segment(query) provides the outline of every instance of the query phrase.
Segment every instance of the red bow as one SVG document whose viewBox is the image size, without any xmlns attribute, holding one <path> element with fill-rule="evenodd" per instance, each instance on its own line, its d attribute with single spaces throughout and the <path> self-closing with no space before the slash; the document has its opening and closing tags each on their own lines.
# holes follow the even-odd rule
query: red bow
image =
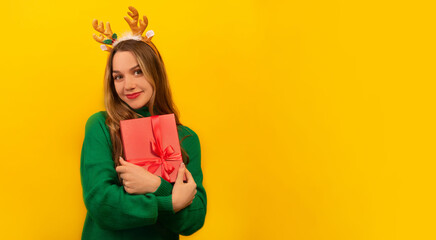
<svg viewBox="0 0 436 240">
<path fill-rule="evenodd" d="M 175 167 L 168 163 L 167 161 L 179 161 L 183 159 L 180 153 L 176 153 L 171 145 L 167 146 L 163 151 L 162 148 L 162 139 L 160 127 L 161 127 L 158 114 L 150 117 L 151 119 L 153 134 L 156 141 L 154 142 L 150 142 L 152 150 L 158 157 L 141 159 L 129 160 L 129 162 L 133 163 L 140 166 L 145 166 L 151 164 L 148 167 L 148 172 L 155 173 L 157 169 L 161 166 L 161 176 L 170 183 L 170 179 L 169 175 L 175 170 Z"/>
</svg>

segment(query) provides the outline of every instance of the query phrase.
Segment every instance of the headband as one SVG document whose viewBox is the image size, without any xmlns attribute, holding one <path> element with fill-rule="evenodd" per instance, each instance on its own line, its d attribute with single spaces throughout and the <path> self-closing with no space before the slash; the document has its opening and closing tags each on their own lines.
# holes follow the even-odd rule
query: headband
<svg viewBox="0 0 436 240">
<path fill-rule="evenodd" d="M 125 17 L 124 18 L 130 27 L 132 32 L 125 32 L 119 39 L 117 34 L 112 32 L 109 22 L 106 23 L 106 29 L 104 29 L 103 22 L 98 23 L 97 19 L 93 19 L 92 25 L 95 30 L 101 33 L 99 36 L 93 33 L 93 38 L 98 42 L 102 44 L 100 47 L 104 51 L 110 52 L 117 44 L 123 41 L 132 39 L 133 40 L 142 41 L 149 45 L 154 51 L 159 56 L 157 50 L 151 42 L 151 39 L 154 35 L 153 29 L 146 32 L 145 37 L 142 35 L 146 28 L 148 24 L 148 19 L 144 14 L 143 19 L 139 19 L 139 27 L 138 22 L 139 16 L 138 11 L 134 7 L 130 6 L 128 7 L 131 12 L 127 12 L 132 19 Z"/>
</svg>

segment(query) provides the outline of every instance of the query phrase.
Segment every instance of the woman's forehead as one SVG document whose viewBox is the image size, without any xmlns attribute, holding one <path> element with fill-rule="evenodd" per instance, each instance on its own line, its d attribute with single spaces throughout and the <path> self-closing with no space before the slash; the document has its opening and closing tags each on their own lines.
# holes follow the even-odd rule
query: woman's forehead
<svg viewBox="0 0 436 240">
<path fill-rule="evenodd" d="M 128 71 L 138 66 L 138 63 L 136 58 L 134 54 L 129 51 L 123 51 L 119 52 L 116 52 L 113 58 L 113 70 L 114 72 L 118 71 L 122 72 L 123 71 Z"/>
</svg>

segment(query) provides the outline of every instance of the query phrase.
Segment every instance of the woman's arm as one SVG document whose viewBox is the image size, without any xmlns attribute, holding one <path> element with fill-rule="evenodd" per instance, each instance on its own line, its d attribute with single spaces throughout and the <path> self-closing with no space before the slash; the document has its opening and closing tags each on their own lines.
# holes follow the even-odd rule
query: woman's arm
<svg viewBox="0 0 436 240">
<path fill-rule="evenodd" d="M 112 158 L 110 139 L 108 131 L 105 124 L 105 119 L 101 111 L 91 116 L 86 123 L 84 141 L 82 146 L 80 171 L 85 205 L 92 219 L 102 228 L 115 230 L 133 228 L 141 226 L 150 225 L 156 223 L 158 215 L 162 213 L 174 214 L 172 203 L 171 195 L 162 196 L 158 196 L 152 193 L 140 195 L 131 195 L 125 192 L 124 187 L 118 185 L 119 182 Z M 164 183 L 154 192 L 165 194 L 168 190 L 168 186 Z"/>
<path fill-rule="evenodd" d="M 161 179 L 161 183 L 157 190 L 154 192 L 153 193 L 154 195 L 159 196 L 166 196 L 171 195 L 173 187 L 173 185 L 164 179 L 160 176 L 159 176 Z"/>
<path fill-rule="evenodd" d="M 182 143 L 190 158 L 190 162 L 186 166 L 191 173 L 197 186 L 197 194 L 190 205 L 176 213 L 165 212 L 159 213 L 158 220 L 159 222 L 174 232 L 185 236 L 193 234 L 201 228 L 204 224 L 207 207 L 207 197 L 206 192 L 203 186 L 203 176 L 201 166 L 201 151 L 199 139 L 196 133 L 187 127 L 184 126 L 192 136 L 186 138 Z"/>
</svg>

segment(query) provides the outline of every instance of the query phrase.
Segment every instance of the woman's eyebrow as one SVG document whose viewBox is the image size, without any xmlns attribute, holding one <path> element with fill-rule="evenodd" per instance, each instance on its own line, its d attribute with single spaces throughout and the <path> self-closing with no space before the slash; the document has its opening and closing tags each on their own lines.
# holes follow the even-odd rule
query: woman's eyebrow
<svg viewBox="0 0 436 240">
<path fill-rule="evenodd" d="M 130 67 L 130 71 L 140 66 L 139 65 L 139 64 L 135 66 L 131 68 Z M 115 70 L 111 71 L 114 73 L 118 73 L 121 71 Z"/>
</svg>

